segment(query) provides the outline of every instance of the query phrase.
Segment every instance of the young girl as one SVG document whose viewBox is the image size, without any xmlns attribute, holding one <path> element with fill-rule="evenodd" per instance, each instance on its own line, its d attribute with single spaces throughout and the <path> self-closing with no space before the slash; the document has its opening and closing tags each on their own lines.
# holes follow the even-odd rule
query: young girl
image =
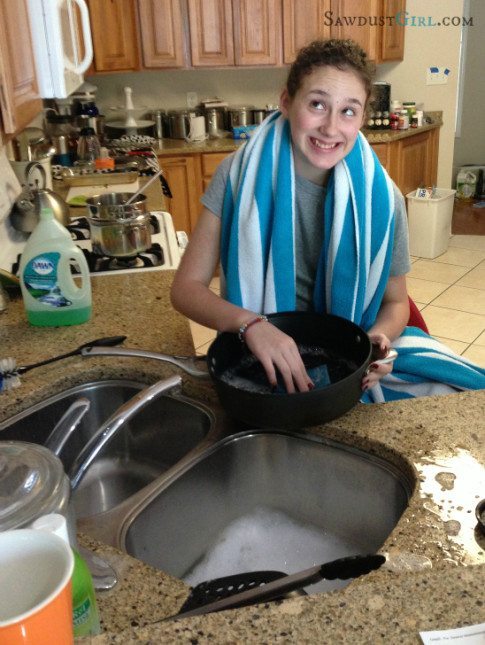
<svg viewBox="0 0 485 645">
<path fill-rule="evenodd" d="M 276 385 L 277 373 L 282 375 L 288 392 L 305 391 L 313 387 L 294 341 L 266 320 L 264 314 L 277 311 L 304 310 L 332 313 L 354 321 L 365 329 L 373 343 L 384 356 L 392 345 L 397 347 L 404 374 L 391 374 L 394 365 L 373 365 L 362 381 L 363 401 L 379 401 L 434 392 L 443 393 L 471 387 L 485 387 L 485 372 L 460 358 L 416 328 L 405 327 L 410 315 L 405 276 L 410 268 L 404 198 L 380 164 L 361 131 L 372 86 L 372 72 L 364 51 L 350 40 L 315 41 L 301 50 L 293 64 L 280 99 L 281 111 L 267 118 L 246 144 L 222 162 L 202 199 L 204 208 L 174 280 L 171 293 L 173 306 L 196 322 L 219 331 L 239 332 L 253 354 L 260 360 L 272 385 Z M 220 260 L 222 267 L 220 298 L 208 288 Z M 429 356 L 439 354 L 439 370 L 429 358 L 415 368 L 424 343 Z M 400 341 L 412 329 L 414 338 Z"/>
</svg>

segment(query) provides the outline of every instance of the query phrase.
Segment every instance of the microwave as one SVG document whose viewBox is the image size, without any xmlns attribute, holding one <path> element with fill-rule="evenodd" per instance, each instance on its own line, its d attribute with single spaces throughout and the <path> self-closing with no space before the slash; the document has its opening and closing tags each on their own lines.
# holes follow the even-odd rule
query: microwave
<svg viewBox="0 0 485 645">
<path fill-rule="evenodd" d="M 93 60 L 93 51 L 88 9 L 85 0 L 28 0 L 28 8 L 40 98 L 66 98 L 83 83 L 83 75 Z"/>
</svg>

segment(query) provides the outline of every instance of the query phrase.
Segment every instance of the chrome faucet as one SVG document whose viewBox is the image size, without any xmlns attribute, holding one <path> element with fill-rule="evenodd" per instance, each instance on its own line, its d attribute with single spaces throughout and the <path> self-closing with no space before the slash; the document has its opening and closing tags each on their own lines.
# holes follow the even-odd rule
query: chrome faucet
<svg viewBox="0 0 485 645">
<path fill-rule="evenodd" d="M 123 425 L 138 412 L 154 399 L 172 390 L 181 388 L 182 380 L 180 376 L 171 376 L 142 390 L 116 410 L 91 438 L 74 461 L 69 473 L 72 491 L 76 490 L 91 465 L 105 445 L 112 439 Z"/>
<path fill-rule="evenodd" d="M 45 447 L 52 451 L 58 458 L 64 446 L 90 407 L 90 401 L 85 397 L 81 397 L 73 402 L 52 430 L 44 444 Z"/>
</svg>

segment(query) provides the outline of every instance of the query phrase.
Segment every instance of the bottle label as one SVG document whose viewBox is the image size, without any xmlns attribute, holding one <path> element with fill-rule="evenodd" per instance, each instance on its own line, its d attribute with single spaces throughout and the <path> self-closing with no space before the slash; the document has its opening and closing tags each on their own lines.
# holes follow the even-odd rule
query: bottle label
<svg viewBox="0 0 485 645">
<path fill-rule="evenodd" d="M 26 288 L 31 296 L 41 303 L 53 308 L 66 307 L 72 305 L 72 301 L 68 300 L 62 293 L 58 284 L 58 266 L 61 255 L 57 252 L 47 252 L 30 259 L 25 268 L 23 277 Z"/>
<path fill-rule="evenodd" d="M 91 602 L 88 596 L 79 606 L 73 608 L 73 621 L 74 627 L 78 627 L 85 624 L 89 621 L 90 617 L 91 609 Z"/>
</svg>

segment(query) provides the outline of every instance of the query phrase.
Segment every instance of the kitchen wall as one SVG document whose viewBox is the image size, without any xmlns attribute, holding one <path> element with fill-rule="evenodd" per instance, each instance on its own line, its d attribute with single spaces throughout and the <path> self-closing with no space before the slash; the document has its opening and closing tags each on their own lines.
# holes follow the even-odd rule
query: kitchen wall
<svg viewBox="0 0 485 645">
<path fill-rule="evenodd" d="M 485 2 L 481 0 L 469 0 L 470 13 L 477 22 L 477 26 L 468 30 L 466 46 L 466 63 L 463 78 L 463 90 L 461 127 L 459 136 L 455 139 L 454 158 L 453 162 L 455 175 L 461 165 L 468 164 L 485 165 L 485 130 L 483 126 L 484 120 L 485 94 L 484 54 L 485 50 L 483 40 L 483 30 L 485 23 Z"/>
<path fill-rule="evenodd" d="M 408 26 L 406 33 L 405 57 L 403 62 L 382 64 L 378 70 L 377 79 L 389 81 L 392 85 L 392 97 L 403 100 L 413 100 L 423 104 L 425 110 L 443 110 L 444 125 L 441 129 L 438 171 L 438 185 L 450 188 L 452 177 L 456 99 L 460 45 L 460 28 L 455 26 L 418 27 Z M 123 87 L 128 86 L 133 88 L 135 107 L 179 108 L 186 106 L 186 93 L 192 91 L 197 92 L 199 99 L 211 96 L 219 96 L 233 105 L 250 104 L 257 106 L 278 103 L 278 98 L 286 78 L 287 68 L 255 69 L 240 69 L 221 70 L 189 70 L 134 73 L 92 76 L 88 80 L 98 86 L 99 103 L 107 113 L 110 106 L 122 106 L 124 100 Z M 462 16 L 464 0 L 407 0 L 408 16 L 425 17 L 425 23 L 431 17 L 433 22 L 439 22 L 445 16 Z M 446 85 L 426 85 L 426 69 L 430 66 L 447 67 L 451 72 Z M 477 32 L 480 27 L 469 27 Z"/>
</svg>

